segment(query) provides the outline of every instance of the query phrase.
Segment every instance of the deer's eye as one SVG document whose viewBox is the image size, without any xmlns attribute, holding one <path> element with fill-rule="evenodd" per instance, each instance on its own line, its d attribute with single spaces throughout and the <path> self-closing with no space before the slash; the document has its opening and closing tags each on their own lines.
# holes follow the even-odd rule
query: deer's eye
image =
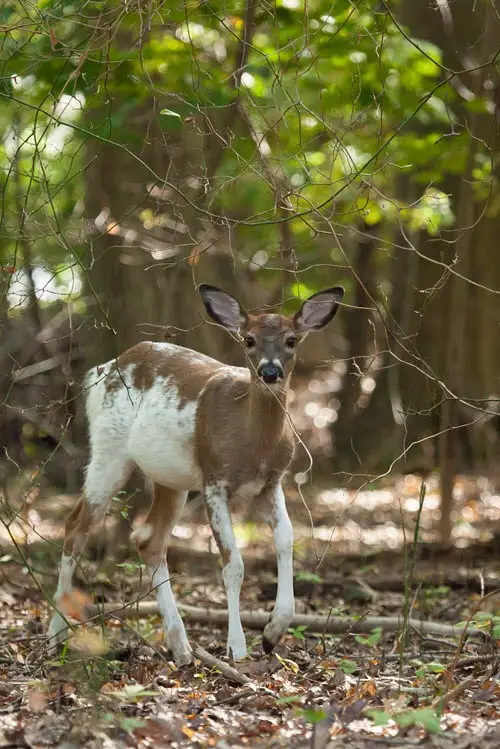
<svg viewBox="0 0 500 749">
<path fill-rule="evenodd" d="M 247 348 L 250 349 L 254 348 L 256 344 L 256 342 L 253 336 L 247 335 L 244 338 L 244 343 Z"/>
<path fill-rule="evenodd" d="M 285 343 L 285 344 L 288 348 L 293 349 L 296 347 L 297 340 L 295 336 L 290 336 L 286 338 Z"/>
</svg>

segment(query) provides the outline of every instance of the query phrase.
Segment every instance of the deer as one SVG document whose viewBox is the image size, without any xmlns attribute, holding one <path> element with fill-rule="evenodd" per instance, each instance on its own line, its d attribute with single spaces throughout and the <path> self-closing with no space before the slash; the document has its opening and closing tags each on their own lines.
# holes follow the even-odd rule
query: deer
<svg viewBox="0 0 500 749">
<path fill-rule="evenodd" d="M 266 311 L 249 315 L 235 297 L 209 284 L 197 287 L 208 316 L 244 345 L 247 367 L 229 366 L 191 349 L 167 342 L 140 342 L 116 358 L 87 371 L 84 384 L 90 447 L 90 456 L 81 497 L 67 519 L 53 614 L 47 635 L 50 653 L 68 638 L 68 621 L 57 606 L 65 594 L 71 594 L 73 573 L 93 527 L 104 518 L 111 498 L 124 486 L 136 466 L 152 487 L 152 501 L 144 523 L 130 533 L 140 555 L 150 574 L 170 651 L 178 668 L 192 663 L 192 651 L 171 587 L 167 556 L 169 537 L 182 512 L 189 491 L 201 491 L 210 526 L 220 554 L 228 614 L 227 655 L 237 662 L 248 655 L 245 636 L 240 619 L 240 595 L 245 567 L 233 530 L 230 507 L 235 501 L 253 502 L 272 531 L 277 559 L 277 592 L 274 607 L 262 636 L 263 652 L 270 653 L 287 631 L 294 617 L 293 556 L 293 532 L 282 483 L 294 455 L 296 438 L 287 410 L 290 382 L 299 344 L 307 334 L 323 329 L 336 315 L 345 291 L 339 286 L 321 291 L 308 298 L 292 317 Z"/>
</svg>

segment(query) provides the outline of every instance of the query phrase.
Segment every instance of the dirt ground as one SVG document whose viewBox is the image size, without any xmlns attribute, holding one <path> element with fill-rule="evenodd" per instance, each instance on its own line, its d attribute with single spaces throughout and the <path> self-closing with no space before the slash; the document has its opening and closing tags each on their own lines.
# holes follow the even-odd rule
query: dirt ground
<svg viewBox="0 0 500 749">
<path fill-rule="evenodd" d="M 117 564 L 109 555 L 99 563 L 87 559 L 77 574 L 78 592 L 68 601 L 66 611 L 76 626 L 70 644 L 58 657 L 48 658 L 43 637 L 49 614 L 48 600 L 54 592 L 64 519 L 77 498 L 45 491 L 20 504 L 15 492 L 3 498 L 0 517 L 0 748 L 13 747 L 173 747 L 193 745 L 213 747 L 297 747 L 366 749 L 370 747 L 441 747 L 493 749 L 500 746 L 500 669 L 497 644 L 500 639 L 500 596 L 500 560 L 495 532 L 500 523 L 500 499 L 486 479 L 461 477 L 457 483 L 453 550 L 440 549 L 436 542 L 439 501 L 434 477 L 429 477 L 416 548 L 413 543 L 421 482 L 416 476 L 388 478 L 361 492 L 304 483 L 302 494 L 291 480 L 287 493 L 296 536 L 296 613 L 338 617 L 348 624 L 341 635 L 295 625 L 270 657 L 262 652 L 260 631 L 248 629 L 249 658 L 234 665 L 243 683 L 235 683 L 218 668 L 197 658 L 192 666 L 176 670 L 166 647 L 158 614 L 141 617 L 123 611 L 114 618 L 86 620 L 90 602 L 121 604 L 140 598 L 153 601 L 148 576 L 135 554 Z M 177 601 L 201 610 L 226 608 L 220 566 L 202 509 L 195 498 L 175 531 L 170 559 Z M 246 564 L 242 611 L 271 611 L 276 588 L 275 565 L 270 532 L 251 517 L 246 510 L 235 513 L 236 533 Z M 190 640 L 226 664 L 225 629 L 185 616 Z M 430 634 L 419 626 L 404 626 L 404 612 L 413 620 L 468 625 L 476 634 Z M 398 624 L 380 629 L 362 625 L 367 616 L 400 617 Z"/>
</svg>

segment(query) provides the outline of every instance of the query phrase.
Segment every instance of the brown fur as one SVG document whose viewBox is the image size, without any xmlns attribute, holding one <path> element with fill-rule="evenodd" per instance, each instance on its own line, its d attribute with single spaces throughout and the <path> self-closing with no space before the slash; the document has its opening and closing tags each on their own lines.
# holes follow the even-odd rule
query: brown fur
<svg viewBox="0 0 500 749">
<path fill-rule="evenodd" d="M 241 624 L 234 621 L 244 565 L 235 543 L 225 499 L 239 496 L 259 504 L 268 501 L 271 526 L 280 530 L 275 535 L 281 591 L 281 609 L 276 609 L 264 633 L 264 641 L 272 646 L 286 629 L 293 615 L 292 554 L 293 534 L 284 503 L 281 480 L 293 457 L 294 447 L 293 431 L 287 414 L 287 398 L 291 374 L 295 361 L 295 345 L 305 333 L 322 328 L 333 318 L 344 293 L 340 287 L 321 292 L 305 302 L 293 319 L 274 314 L 247 315 L 234 298 L 208 285 L 200 285 L 200 292 L 210 317 L 234 333 L 239 333 L 247 355 L 248 369 L 232 367 L 182 347 L 161 347 L 149 342 L 140 343 L 124 353 L 112 364 L 97 368 L 98 376 L 107 370 L 105 389 L 112 401 L 103 407 L 113 407 L 114 394 L 122 387 L 145 393 L 158 383 L 167 391 L 177 390 L 179 400 L 167 399 L 168 409 L 177 408 L 179 415 L 169 413 L 166 423 L 184 427 L 182 412 L 188 402 L 197 405 L 186 417 L 186 430 L 178 430 L 184 445 L 176 447 L 187 452 L 185 465 L 183 452 L 172 452 L 177 461 L 161 465 L 169 453 L 155 453 L 150 472 L 168 481 L 167 466 L 170 466 L 172 484 L 184 489 L 206 487 L 205 498 L 210 521 L 222 558 L 230 612 L 228 646 L 234 657 L 243 657 L 246 650 Z M 165 557 L 169 535 L 182 508 L 186 492 L 155 484 L 153 501 L 144 527 L 133 532 L 140 552 L 150 567 L 161 566 Z M 80 553 L 97 514 L 105 511 L 105 502 L 97 510 L 83 497 L 70 515 L 66 528 L 65 551 L 67 555 Z M 164 603 L 174 624 L 165 621 L 177 663 L 190 663 L 191 655 L 187 639 L 168 586 Z M 162 395 L 155 389 L 153 398 L 143 399 L 150 408 L 135 425 L 147 430 L 149 417 L 154 418 L 156 402 Z M 132 457 L 120 454 L 120 460 L 126 460 L 116 486 L 122 486 L 132 465 Z M 50 627 L 56 639 L 62 631 L 56 615 Z M 64 577 L 72 570 L 66 566 L 60 585 L 67 588 L 68 580 Z M 147 468 L 148 463 L 138 450 L 135 458 Z M 154 435 L 158 441 L 172 436 L 160 431 Z M 97 402 L 89 405 L 89 413 L 96 413 L 98 406 Z M 136 418 L 129 409 L 126 417 Z"/>
<path fill-rule="evenodd" d="M 180 407 L 201 397 L 197 412 L 196 435 L 196 456 L 204 476 L 205 484 L 222 479 L 227 480 L 230 494 L 236 492 L 242 485 L 259 479 L 269 486 L 284 473 L 293 457 L 294 439 L 287 415 L 287 392 L 295 358 L 295 350 L 287 350 L 283 342 L 294 332 L 293 320 L 279 315 L 250 316 L 243 334 L 255 336 L 256 344 L 249 354 L 250 372 L 227 367 L 216 360 L 199 355 L 181 347 L 173 353 L 164 354 L 148 342 L 139 343 L 118 358 L 114 368 L 108 376 L 107 391 L 112 392 L 122 385 L 124 371 L 133 366 L 133 385 L 140 390 L 149 390 L 158 376 L 168 378 L 168 385 L 173 384 L 179 392 Z M 285 371 L 285 380 L 278 386 L 269 389 L 256 375 L 255 366 L 269 345 L 276 346 Z M 211 385 L 202 393 L 209 381 Z"/>
<path fill-rule="evenodd" d="M 177 388 L 182 406 L 186 403 L 196 399 L 210 377 L 218 370 L 223 368 L 223 364 L 208 357 L 196 357 L 196 367 L 192 367 L 193 351 L 178 346 L 178 352 L 172 353 L 166 357 L 149 342 L 141 342 L 125 352 L 117 359 L 106 379 L 106 389 L 108 393 L 115 391 L 123 385 L 123 372 L 129 367 L 133 367 L 133 385 L 140 390 L 147 390 L 152 387 L 157 376 L 168 378 Z"/>
<path fill-rule="evenodd" d="M 85 497 L 82 497 L 67 518 L 65 529 L 64 550 L 64 554 L 71 555 L 78 554 L 80 550 L 83 546 L 88 535 L 97 518 L 99 511 L 91 506 Z"/>
<path fill-rule="evenodd" d="M 212 381 L 210 386 L 201 397 L 197 415 L 196 432 L 197 458 L 203 473 L 206 483 L 213 483 L 222 479 L 228 483 L 228 490 L 231 495 L 244 484 L 261 479 L 267 484 L 282 475 L 292 458 L 294 449 L 293 436 L 286 414 L 286 392 L 277 393 L 268 391 L 262 384 L 256 382 L 236 381 L 229 376 L 218 376 Z M 210 417 L 215 411 L 218 415 L 217 420 Z"/>
<path fill-rule="evenodd" d="M 152 530 L 147 540 L 137 543 L 138 550 L 145 563 L 154 566 L 160 564 L 165 558 L 169 536 L 177 519 L 178 513 L 181 508 L 182 494 L 158 484 L 154 484 L 153 493 L 153 500 L 144 524 Z"/>
</svg>

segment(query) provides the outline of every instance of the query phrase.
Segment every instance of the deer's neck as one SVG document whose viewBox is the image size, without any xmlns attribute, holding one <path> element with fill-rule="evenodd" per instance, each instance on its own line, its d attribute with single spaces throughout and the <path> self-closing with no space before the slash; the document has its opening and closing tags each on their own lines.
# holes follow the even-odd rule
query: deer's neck
<svg viewBox="0 0 500 749">
<path fill-rule="evenodd" d="M 261 435 L 263 440 L 267 442 L 271 436 L 275 438 L 283 434 L 288 423 L 287 416 L 289 385 L 289 378 L 278 388 L 267 388 L 259 382 L 253 382 L 247 397 L 245 405 L 247 424 L 254 434 Z"/>
</svg>

